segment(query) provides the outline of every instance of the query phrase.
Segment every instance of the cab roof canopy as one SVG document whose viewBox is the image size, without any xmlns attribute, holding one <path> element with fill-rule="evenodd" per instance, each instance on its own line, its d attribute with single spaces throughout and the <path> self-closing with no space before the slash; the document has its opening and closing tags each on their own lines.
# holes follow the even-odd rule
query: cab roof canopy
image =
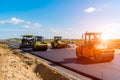
<svg viewBox="0 0 120 80">
<path fill-rule="evenodd" d="M 54 38 L 58 38 L 63 36 L 54 36 Z"/>
<path fill-rule="evenodd" d="M 101 33 L 99 32 L 86 32 L 85 35 L 101 35 Z"/>
<path fill-rule="evenodd" d="M 22 37 L 33 37 L 33 35 L 29 34 L 25 34 L 27 35 L 22 35 Z"/>
<path fill-rule="evenodd" d="M 44 37 L 42 36 L 34 36 L 37 37 Z"/>
</svg>

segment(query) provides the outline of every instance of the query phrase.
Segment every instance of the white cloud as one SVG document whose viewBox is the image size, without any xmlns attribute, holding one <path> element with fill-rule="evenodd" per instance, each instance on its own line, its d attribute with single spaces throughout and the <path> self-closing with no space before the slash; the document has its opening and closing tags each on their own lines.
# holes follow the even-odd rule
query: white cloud
<svg viewBox="0 0 120 80">
<path fill-rule="evenodd" d="M 38 23 L 34 23 L 33 25 L 34 27 L 38 27 L 38 28 L 42 26 Z"/>
<path fill-rule="evenodd" d="M 18 19 L 14 17 L 12 17 L 11 20 L 8 21 L 13 24 L 17 24 L 25 22 L 24 20 Z"/>
<path fill-rule="evenodd" d="M 28 21 L 24 21 L 28 24 L 32 23 L 29 21 Z"/>
<path fill-rule="evenodd" d="M 3 20 L 1 22 L 0 20 L 0 24 L 5 24 L 7 22 Z"/>
<path fill-rule="evenodd" d="M 89 7 L 85 9 L 84 12 L 89 13 L 91 13 L 95 11 L 96 9 L 93 7 Z"/>
<path fill-rule="evenodd" d="M 13 17 L 11 19 L 5 20 L 0 20 L 0 24 L 16 24 L 23 23 L 27 22 L 27 21 Z"/>
<path fill-rule="evenodd" d="M 41 27 L 42 26 L 38 23 L 32 23 L 24 25 L 23 24 L 23 28 L 30 29 L 37 29 Z"/>
<path fill-rule="evenodd" d="M 0 20 L 0 24 L 14 24 L 19 25 L 17 24 L 22 24 L 22 27 L 26 29 L 37 29 L 41 27 L 41 24 L 37 23 L 29 22 L 31 21 L 24 20 L 17 18 L 13 17 L 10 19 L 4 20 Z"/>
</svg>

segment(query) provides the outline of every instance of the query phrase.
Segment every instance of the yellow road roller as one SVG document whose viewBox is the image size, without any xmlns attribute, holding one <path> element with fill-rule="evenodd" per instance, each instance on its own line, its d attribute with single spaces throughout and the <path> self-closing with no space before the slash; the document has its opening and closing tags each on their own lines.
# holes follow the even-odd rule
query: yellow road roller
<svg viewBox="0 0 120 80">
<path fill-rule="evenodd" d="M 102 61 L 103 63 L 103 61 L 108 62 L 114 59 L 114 49 L 110 48 L 104 43 L 102 42 L 101 37 L 101 33 L 91 32 L 85 32 L 87 33 L 83 34 L 82 38 L 84 42 L 80 45 L 77 47 L 76 48 L 76 55 L 78 59 L 80 58 L 84 58 L 82 59 L 86 58 L 91 59 L 95 61 L 100 62 Z"/>
<path fill-rule="evenodd" d="M 67 47 L 67 43 L 64 41 L 63 41 L 61 36 L 54 36 L 54 41 L 51 42 L 51 45 L 53 49 L 55 49 L 66 48 Z"/>
<path fill-rule="evenodd" d="M 45 43 L 44 38 L 43 36 L 34 36 L 34 39 L 32 49 L 36 51 L 37 50 L 42 51 L 46 51 L 47 49 L 47 43 Z"/>
</svg>

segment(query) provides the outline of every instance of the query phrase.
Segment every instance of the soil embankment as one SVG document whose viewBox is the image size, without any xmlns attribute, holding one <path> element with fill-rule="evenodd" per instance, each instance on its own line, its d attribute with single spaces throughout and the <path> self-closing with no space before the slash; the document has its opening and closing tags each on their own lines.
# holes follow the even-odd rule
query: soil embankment
<svg viewBox="0 0 120 80">
<path fill-rule="evenodd" d="M 0 80 L 71 80 L 69 79 L 55 71 L 54 71 L 40 62 L 41 61 L 37 61 L 33 59 L 26 57 L 22 55 L 19 55 L 22 53 L 18 52 L 16 51 L 18 50 L 13 50 L 9 49 L 9 47 L 5 44 L 1 42 L 0 45 Z"/>
</svg>

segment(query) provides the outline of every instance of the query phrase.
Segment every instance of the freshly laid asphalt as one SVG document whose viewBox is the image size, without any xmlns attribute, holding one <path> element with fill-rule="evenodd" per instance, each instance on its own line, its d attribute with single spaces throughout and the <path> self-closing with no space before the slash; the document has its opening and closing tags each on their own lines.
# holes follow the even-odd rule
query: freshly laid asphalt
<svg viewBox="0 0 120 80">
<path fill-rule="evenodd" d="M 46 51 L 34 51 L 30 48 L 25 48 L 22 50 L 38 56 L 51 61 L 67 68 L 77 72 L 80 73 L 84 74 L 82 75 L 87 75 L 87 76 L 91 75 L 90 78 L 91 76 L 98 78 L 98 79 L 107 80 L 120 80 L 120 54 L 119 56 L 120 51 L 119 50 L 115 50 L 115 56 L 114 60 L 110 61 L 112 62 L 97 63 L 91 60 L 86 59 L 82 60 L 84 59 L 79 59 L 79 60 L 76 58 L 75 49 L 69 49 L 71 48 L 63 49 L 49 49 Z"/>
</svg>

